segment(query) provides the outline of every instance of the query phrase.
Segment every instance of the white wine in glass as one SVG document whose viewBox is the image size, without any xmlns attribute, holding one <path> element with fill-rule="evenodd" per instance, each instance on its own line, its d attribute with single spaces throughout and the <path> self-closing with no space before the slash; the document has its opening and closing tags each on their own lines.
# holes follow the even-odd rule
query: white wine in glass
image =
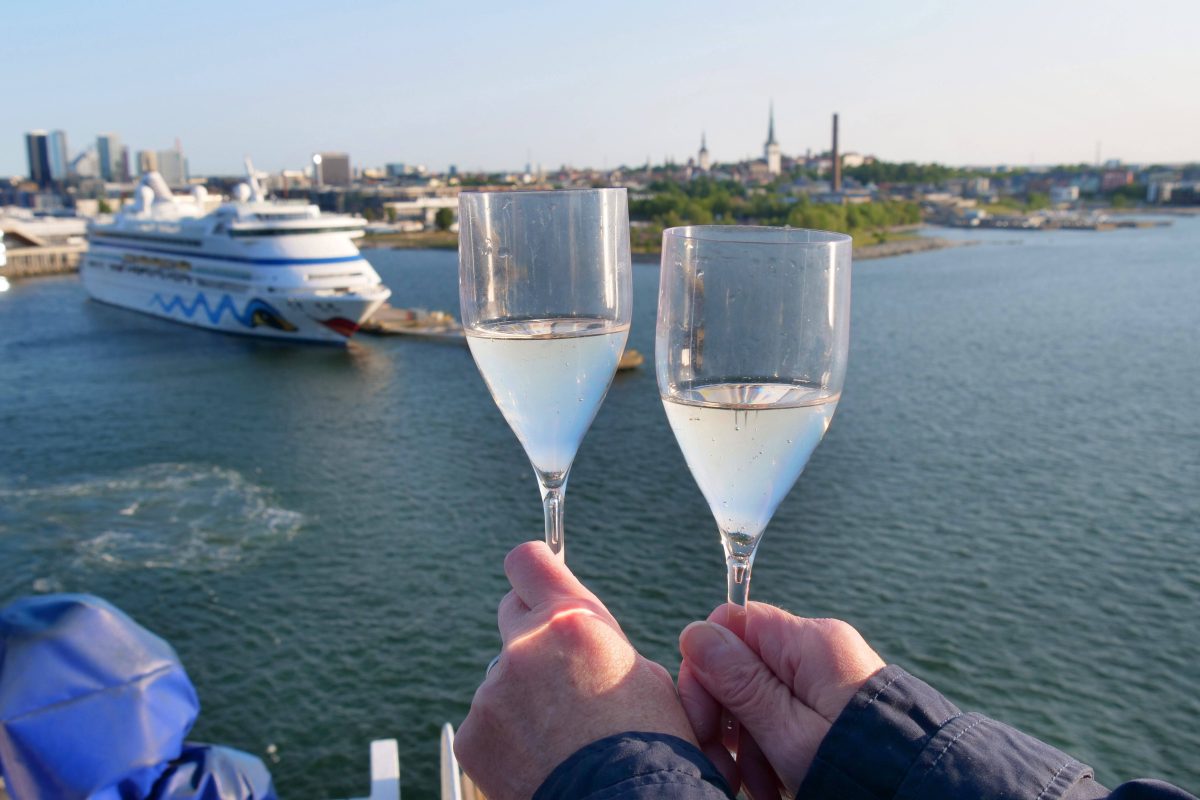
<svg viewBox="0 0 1200 800">
<path fill-rule="evenodd" d="M 747 600 L 752 566 L 762 534 L 829 427 L 842 390 L 847 363 L 851 257 L 850 236 L 828 232 L 743 226 L 691 226 L 664 231 L 656 343 L 657 380 L 667 417 L 688 465 L 715 518 L 727 560 L 727 600 L 743 610 Z M 737 634 L 743 634 L 744 613 L 730 619 Z"/>
<path fill-rule="evenodd" d="M 558 554 L 564 547 L 563 513 L 567 479 L 577 451 L 607 392 L 628 337 L 632 296 L 626 192 L 623 188 L 579 191 L 472 193 L 460 194 L 460 303 L 468 344 L 496 404 L 521 443 L 535 471 L 543 498 L 546 542 Z"/>
</svg>

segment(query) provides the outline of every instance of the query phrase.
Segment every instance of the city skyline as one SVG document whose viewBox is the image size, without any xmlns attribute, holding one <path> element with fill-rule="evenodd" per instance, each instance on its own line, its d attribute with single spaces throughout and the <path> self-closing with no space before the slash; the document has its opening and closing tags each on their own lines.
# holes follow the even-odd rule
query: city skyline
<svg viewBox="0 0 1200 800">
<path fill-rule="evenodd" d="M 585 11 L 540 4 L 517 13 L 474 4 L 413 13 L 385 5 L 358 6 L 353 13 L 314 4 L 266 5 L 196 10 L 164 38 L 134 3 L 126 19 L 113 19 L 99 8 L 23 7 L 9 12 L 9 22 L 24 31 L 9 58 L 28 67 L 8 95 L 0 174 L 27 175 L 25 132 L 65 130 L 76 154 L 103 132 L 113 132 L 135 152 L 183 138 L 194 174 L 235 174 L 247 153 L 266 170 L 306 167 L 316 151 L 347 151 L 356 167 L 402 162 L 467 171 L 519 170 L 524 164 L 605 168 L 695 157 L 702 132 L 714 163 L 761 156 L 770 101 L 781 151 L 790 156 L 829 148 L 828 115 L 841 112 L 843 150 L 870 153 L 886 160 L 961 164 L 1091 163 L 1097 156 L 1141 163 L 1200 160 L 1191 132 L 1200 127 L 1200 105 L 1183 102 L 1200 60 L 1186 39 L 1200 15 L 1192 4 L 1161 2 L 1132 12 L 1069 1 L 1048 9 L 1027 2 L 951 14 L 949 5 L 924 1 L 898 15 L 870 2 L 832 11 L 758 3 L 733 16 L 716 3 L 643 9 L 627 4 Z M 98 52 L 87 44 L 98 37 L 111 43 L 124 37 L 137 45 Z"/>
</svg>

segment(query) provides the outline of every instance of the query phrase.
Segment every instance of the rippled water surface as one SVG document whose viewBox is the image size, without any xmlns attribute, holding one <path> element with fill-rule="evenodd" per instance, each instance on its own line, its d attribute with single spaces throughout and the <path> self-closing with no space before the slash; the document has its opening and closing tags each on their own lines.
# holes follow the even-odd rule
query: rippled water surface
<svg viewBox="0 0 1200 800">
<path fill-rule="evenodd" d="M 541 510 L 533 475 L 462 346 L 361 337 L 347 350 L 279 345 L 207 333 L 91 303 L 74 277 L 18 283 L 0 301 L 0 602 L 33 591 L 87 591 L 106 596 L 175 645 L 199 690 L 204 709 L 193 737 L 278 756 L 271 768 L 285 797 L 365 795 L 370 738 L 399 738 L 405 798 L 434 797 L 438 727 L 460 721 L 498 641 L 493 607 L 506 588 L 500 561 L 512 544 L 540 534 Z M 848 618 L 887 657 L 934 683 L 962 705 L 1013 723 L 1093 764 L 1104 782 L 1151 774 L 1200 789 L 1200 623 L 1200 219 L 1184 219 L 1165 229 L 1101 233 L 974 233 L 975 246 L 855 265 L 851 370 L 834 426 L 767 532 L 755 572 L 753 595 L 800 613 Z M 605 598 L 643 652 L 675 668 L 677 631 L 722 599 L 723 564 L 712 520 L 666 425 L 649 360 L 640 371 L 618 377 L 579 453 L 568 496 L 567 535 L 570 565 Z M 452 252 L 370 252 L 399 305 L 457 310 L 456 257 Z M 631 346 L 652 357 L 657 266 L 637 264 Z"/>
</svg>

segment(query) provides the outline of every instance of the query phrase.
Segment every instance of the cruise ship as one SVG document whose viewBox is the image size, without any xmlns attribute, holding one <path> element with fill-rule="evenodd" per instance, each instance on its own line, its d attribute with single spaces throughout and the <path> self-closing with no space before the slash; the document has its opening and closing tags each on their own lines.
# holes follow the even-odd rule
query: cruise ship
<svg viewBox="0 0 1200 800">
<path fill-rule="evenodd" d="M 345 343 L 391 294 L 353 242 L 362 235 L 365 221 L 351 216 L 322 214 L 315 205 L 266 199 L 248 161 L 246 181 L 236 187 L 233 198 L 213 209 L 205 188 L 196 186 L 189 195 L 175 196 L 158 172 L 147 173 L 138 185 L 135 201 L 109 221 L 88 226 L 88 250 L 79 267 L 87 293 L 101 302 L 212 330 L 288 340 Z"/>
</svg>

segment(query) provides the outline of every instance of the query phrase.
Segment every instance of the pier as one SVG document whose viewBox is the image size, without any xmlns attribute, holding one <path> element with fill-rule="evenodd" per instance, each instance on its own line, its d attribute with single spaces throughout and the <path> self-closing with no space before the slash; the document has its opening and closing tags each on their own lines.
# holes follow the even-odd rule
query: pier
<svg viewBox="0 0 1200 800">
<path fill-rule="evenodd" d="M 362 334 L 378 336 L 401 336 L 466 345 L 466 335 L 460 323 L 446 311 L 429 311 L 422 309 L 400 309 L 386 303 L 369 318 L 361 324 L 359 329 Z M 618 371 L 633 370 L 644 364 L 646 358 L 638 351 L 627 347 L 616 366 Z"/>
<path fill-rule="evenodd" d="M 0 267 L 0 275 L 11 279 L 77 272 L 82 255 L 87 251 L 87 243 L 72 241 L 56 241 L 27 229 L 19 223 L 7 220 L 0 220 L 0 230 L 6 250 L 7 263 Z"/>
<path fill-rule="evenodd" d="M 385 303 L 368 319 L 361 324 L 360 331 L 365 334 L 381 336 L 407 336 L 432 340 L 458 342 L 465 344 L 465 334 L 462 327 L 453 316 L 443 311 L 430 312 L 423 309 L 400 309 Z"/>
</svg>

